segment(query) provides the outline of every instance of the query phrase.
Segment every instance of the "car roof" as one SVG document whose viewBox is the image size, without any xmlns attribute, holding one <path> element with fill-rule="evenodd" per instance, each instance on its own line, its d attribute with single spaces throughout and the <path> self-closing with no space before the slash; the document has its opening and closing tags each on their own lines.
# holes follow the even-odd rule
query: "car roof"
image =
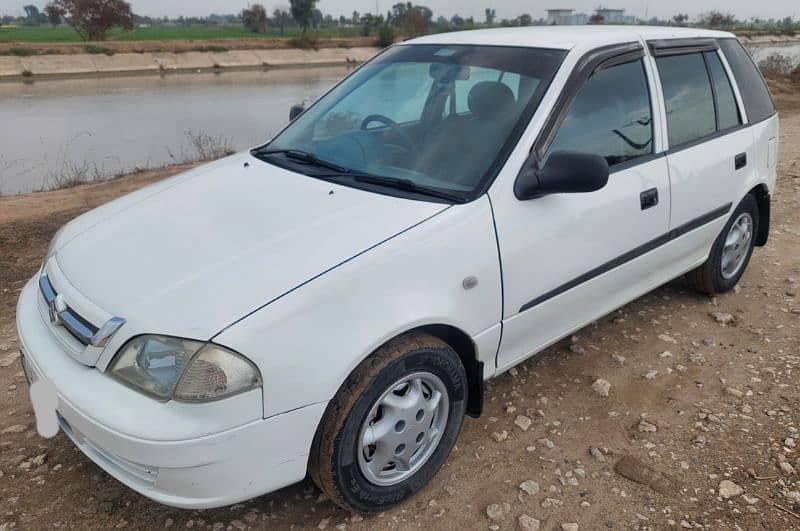
<svg viewBox="0 0 800 531">
<path fill-rule="evenodd" d="M 628 25 L 588 25 L 584 26 L 535 26 L 471 30 L 429 35 L 406 41 L 404 44 L 458 44 L 532 47 L 562 49 L 585 48 L 641 40 L 648 40 L 682 38 L 734 38 L 733 34 L 728 32 L 689 28 Z"/>
</svg>

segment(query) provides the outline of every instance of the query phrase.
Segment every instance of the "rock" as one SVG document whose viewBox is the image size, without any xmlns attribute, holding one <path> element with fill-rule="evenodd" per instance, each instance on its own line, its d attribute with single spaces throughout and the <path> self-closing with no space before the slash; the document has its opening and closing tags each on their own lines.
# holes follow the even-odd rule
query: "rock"
<svg viewBox="0 0 800 531">
<path fill-rule="evenodd" d="M 486 511 L 487 516 L 490 520 L 497 521 L 504 519 L 507 514 L 509 513 L 511 508 L 509 503 L 505 503 L 501 504 L 494 503 L 487 506 Z"/>
<path fill-rule="evenodd" d="M 544 447 L 548 449 L 553 449 L 555 446 L 553 442 L 550 439 L 544 438 L 537 440 L 537 443 Z"/>
<path fill-rule="evenodd" d="M 13 352 L 0 359 L 0 367 L 8 367 L 14 363 L 19 359 L 20 355 L 18 352 Z"/>
<path fill-rule="evenodd" d="M 532 424 L 532 420 L 528 417 L 524 415 L 517 415 L 513 423 L 523 431 L 527 431 Z"/>
<path fill-rule="evenodd" d="M 795 473 L 795 469 L 793 467 L 790 463 L 786 461 L 781 461 L 778 465 L 780 469 L 784 474 L 788 475 L 792 475 Z"/>
<path fill-rule="evenodd" d="M 553 498 L 545 498 L 540 504 L 542 508 L 561 508 L 565 504 L 561 500 Z"/>
<path fill-rule="evenodd" d="M 731 387 L 727 387 L 725 390 L 726 394 L 737 398 L 741 398 L 745 395 L 742 391 Z"/>
<path fill-rule="evenodd" d="M 518 369 L 512 367 L 509 371 L 508 371 L 511 376 L 514 377 L 518 376 Z"/>
<path fill-rule="evenodd" d="M 586 352 L 584 348 L 579 345 L 575 344 L 571 344 L 569 348 L 574 353 L 580 355 L 585 355 Z"/>
<path fill-rule="evenodd" d="M 673 354 L 669 351 L 665 351 L 660 354 L 659 355 L 660 358 L 669 358 L 673 357 Z"/>
<path fill-rule="evenodd" d="M 328 518 L 323 518 L 319 523 L 317 527 L 322 530 L 322 529 L 326 529 L 329 523 L 330 519 Z"/>
<path fill-rule="evenodd" d="M 492 433 L 491 437 L 498 443 L 507 440 L 508 436 L 508 432 L 505 430 L 501 431 L 503 432 L 496 432 Z"/>
<path fill-rule="evenodd" d="M 562 523 L 560 528 L 564 531 L 578 531 L 579 527 L 580 526 L 576 523 Z"/>
<path fill-rule="evenodd" d="M 667 475 L 646 464 L 634 456 L 629 455 L 625 455 L 617 461 L 614 467 L 614 471 L 623 477 L 630 480 L 647 486 L 657 492 L 665 495 L 669 495 L 677 490 L 674 480 Z"/>
<path fill-rule="evenodd" d="M 658 337 L 659 340 L 669 343 L 676 344 L 677 342 L 675 339 L 670 336 L 666 334 L 659 334 Z"/>
<path fill-rule="evenodd" d="M 723 480 L 719 485 L 719 494 L 722 498 L 727 499 L 734 497 L 740 496 L 744 493 L 744 489 L 738 485 L 729 480 Z"/>
<path fill-rule="evenodd" d="M 40 454 L 31 459 L 31 461 L 32 465 L 37 466 L 42 466 L 45 462 L 46 458 L 46 454 Z"/>
<path fill-rule="evenodd" d="M 532 517 L 526 514 L 523 514 L 518 517 L 518 526 L 520 530 L 527 531 L 539 531 L 541 523 L 538 519 Z"/>
<path fill-rule="evenodd" d="M 599 395 L 604 397 L 608 397 L 611 386 L 609 382 L 603 379 L 596 379 L 592 385 L 592 389 Z"/>
<path fill-rule="evenodd" d="M 746 494 L 742 494 L 742 499 L 749 505 L 754 505 L 758 503 L 760 499 L 754 496 L 750 496 Z"/>
<path fill-rule="evenodd" d="M 0 433 L 4 434 L 13 433 L 20 433 L 26 430 L 28 426 L 22 425 L 13 425 L 3 429 Z"/>
<path fill-rule="evenodd" d="M 590 455 L 597 460 L 603 462 L 605 461 L 605 456 L 602 451 L 599 448 L 595 447 L 590 447 L 589 450 Z"/>
<path fill-rule="evenodd" d="M 711 315 L 717 323 L 721 324 L 724 326 L 731 324 L 735 324 L 735 318 L 732 314 L 728 313 L 716 312 L 712 312 Z"/>
<path fill-rule="evenodd" d="M 647 380 L 654 380 L 657 376 L 659 371 L 655 370 L 651 370 L 646 373 L 642 376 Z"/>
<path fill-rule="evenodd" d="M 789 491 L 791 492 L 787 492 L 785 496 L 787 500 L 788 501 L 794 504 L 800 504 L 800 492 L 796 491 Z"/>
<path fill-rule="evenodd" d="M 540 486 L 536 481 L 530 480 L 526 480 L 519 485 L 519 488 L 528 494 L 533 495 L 537 494 L 540 490 Z"/>
<path fill-rule="evenodd" d="M 796 444 L 796 442 L 794 438 L 788 437 L 790 438 L 786 438 L 784 442 L 784 445 L 790 448 L 795 448 Z"/>
<path fill-rule="evenodd" d="M 614 361 L 620 365 L 622 365 L 625 363 L 626 359 L 625 357 L 617 354 L 614 354 L 611 356 L 613 360 Z"/>
<path fill-rule="evenodd" d="M 0 344 L 0 352 L 5 352 L 9 350 L 10 348 L 11 347 L 7 344 L 3 343 L 4 344 Z"/>
<path fill-rule="evenodd" d="M 644 419 L 641 419 L 638 424 L 638 431 L 646 433 L 654 433 L 658 431 L 657 426 L 649 422 Z"/>
</svg>

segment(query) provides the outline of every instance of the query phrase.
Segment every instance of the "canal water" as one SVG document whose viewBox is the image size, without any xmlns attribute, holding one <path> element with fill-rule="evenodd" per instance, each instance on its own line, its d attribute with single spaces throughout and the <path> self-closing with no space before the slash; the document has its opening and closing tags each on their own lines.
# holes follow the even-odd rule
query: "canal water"
<svg viewBox="0 0 800 531">
<path fill-rule="evenodd" d="M 319 96 L 348 72 L 346 67 L 315 68 L 260 71 L 113 77 L 0 83 L 0 195 L 8 195 L 55 186 L 73 177 L 87 179 L 106 178 L 138 168 L 151 168 L 198 157 L 199 152 L 225 148 L 242 150 L 265 141 L 284 127 L 292 104 Z"/>
</svg>

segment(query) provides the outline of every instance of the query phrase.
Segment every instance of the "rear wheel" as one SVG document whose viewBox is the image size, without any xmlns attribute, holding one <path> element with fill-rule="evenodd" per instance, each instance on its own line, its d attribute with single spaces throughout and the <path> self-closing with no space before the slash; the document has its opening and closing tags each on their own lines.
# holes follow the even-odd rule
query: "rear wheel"
<svg viewBox="0 0 800 531">
<path fill-rule="evenodd" d="M 689 284 L 700 293 L 712 295 L 729 291 L 738 283 L 748 264 L 752 254 L 758 227 L 759 214 L 757 200 L 751 195 L 747 195 L 738 206 L 714 244 L 706 262 L 686 275 Z"/>
<path fill-rule="evenodd" d="M 381 511 L 410 497 L 431 479 L 442 465 L 452 449 L 462 425 L 466 406 L 467 381 L 464 369 L 456 353 L 444 342 L 428 334 L 415 333 L 392 341 L 364 361 L 350 376 L 329 405 L 314 440 L 310 462 L 310 473 L 316 484 L 336 503 L 348 509 L 363 512 Z"/>
</svg>

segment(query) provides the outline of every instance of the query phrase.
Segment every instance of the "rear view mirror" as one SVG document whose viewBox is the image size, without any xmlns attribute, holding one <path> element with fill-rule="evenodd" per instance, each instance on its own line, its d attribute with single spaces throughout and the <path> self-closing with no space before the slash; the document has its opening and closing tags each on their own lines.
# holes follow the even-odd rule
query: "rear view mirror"
<svg viewBox="0 0 800 531">
<path fill-rule="evenodd" d="M 446 83 L 457 80 L 469 80 L 471 72 L 469 65 L 463 65 L 444 63 L 432 63 L 429 68 L 429 74 L 431 78 L 438 82 L 444 82 Z"/>
<path fill-rule="evenodd" d="M 600 155 L 574 151 L 555 151 L 548 157 L 543 168 L 537 169 L 534 165 L 527 162 L 518 176 L 514 188 L 515 196 L 521 200 L 525 200 L 552 194 L 592 192 L 603 188 L 608 183 L 609 171 L 606 159 Z"/>
<path fill-rule="evenodd" d="M 294 119 L 305 111 L 305 106 L 302 102 L 294 105 L 290 108 L 289 117 L 290 121 L 293 121 Z"/>
</svg>

